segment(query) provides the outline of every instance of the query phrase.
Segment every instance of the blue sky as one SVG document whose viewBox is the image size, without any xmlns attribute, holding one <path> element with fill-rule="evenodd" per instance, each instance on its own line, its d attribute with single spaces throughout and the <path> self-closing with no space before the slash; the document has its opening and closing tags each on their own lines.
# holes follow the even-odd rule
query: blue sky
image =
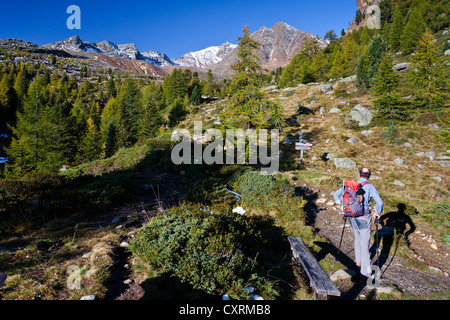
<svg viewBox="0 0 450 320">
<path fill-rule="evenodd" d="M 96 1 L 66 0 L 41 2 L 35 1 L 3 1 L 0 5 L 0 39 L 13 38 L 29 41 L 41 45 L 65 39 L 78 34 L 83 41 L 94 42 L 108 40 L 118 44 L 135 43 L 140 51 L 156 50 L 166 53 L 172 60 L 187 52 L 199 50 L 214 45 L 219 45 L 226 41 L 236 43 L 244 25 L 248 25 L 251 32 L 258 30 L 261 26 L 271 27 L 278 21 L 284 22 L 300 30 L 308 31 L 323 37 L 328 30 L 334 29 L 339 36 L 342 28 L 346 29 L 356 13 L 356 0 L 298 0 L 294 1 L 274 0 L 238 0 L 218 1 L 214 0 L 170 1 L 128 1 L 124 0 Z M 65 12 L 70 5 L 78 5 L 81 10 L 81 30 L 69 30 L 65 24 L 70 15 Z"/>
</svg>

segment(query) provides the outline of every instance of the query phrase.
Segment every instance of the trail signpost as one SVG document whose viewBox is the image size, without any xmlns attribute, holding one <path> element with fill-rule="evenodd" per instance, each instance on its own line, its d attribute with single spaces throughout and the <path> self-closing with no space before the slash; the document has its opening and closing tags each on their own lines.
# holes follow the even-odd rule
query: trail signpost
<svg viewBox="0 0 450 320">
<path fill-rule="evenodd" d="M 299 138 L 299 142 L 296 142 L 295 145 L 295 149 L 301 151 L 301 164 L 302 166 L 304 162 L 303 155 L 303 151 L 306 150 L 310 150 L 312 143 L 309 142 L 303 138 L 303 132 L 300 132 Z"/>
</svg>

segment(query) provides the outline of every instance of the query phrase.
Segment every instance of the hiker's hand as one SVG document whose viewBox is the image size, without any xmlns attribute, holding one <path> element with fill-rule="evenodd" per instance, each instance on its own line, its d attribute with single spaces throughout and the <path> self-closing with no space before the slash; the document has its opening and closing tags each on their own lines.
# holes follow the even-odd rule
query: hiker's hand
<svg viewBox="0 0 450 320">
<path fill-rule="evenodd" d="M 374 213 L 375 220 L 376 219 L 380 220 L 378 219 L 380 219 L 380 214 L 376 213 Z"/>
</svg>

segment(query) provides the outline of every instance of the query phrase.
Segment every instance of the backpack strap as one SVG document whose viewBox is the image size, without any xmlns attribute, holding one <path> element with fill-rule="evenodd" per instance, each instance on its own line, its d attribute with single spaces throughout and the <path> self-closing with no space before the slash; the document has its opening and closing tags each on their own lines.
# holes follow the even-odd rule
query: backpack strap
<svg viewBox="0 0 450 320">
<path fill-rule="evenodd" d="M 362 184 L 361 185 L 362 187 L 368 184 L 369 184 L 371 183 L 367 181 Z"/>
</svg>

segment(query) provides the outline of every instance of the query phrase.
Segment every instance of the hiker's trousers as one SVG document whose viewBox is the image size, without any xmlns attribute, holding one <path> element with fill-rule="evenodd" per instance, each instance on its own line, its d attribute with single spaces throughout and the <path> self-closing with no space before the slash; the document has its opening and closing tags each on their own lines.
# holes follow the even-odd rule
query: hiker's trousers
<svg viewBox="0 0 450 320">
<path fill-rule="evenodd" d="M 353 231 L 354 237 L 354 242 L 355 262 L 361 266 L 361 271 L 360 271 L 363 276 L 370 277 L 372 272 L 371 267 L 370 253 L 369 248 L 370 248 L 371 230 L 371 215 L 354 218 L 349 218 L 351 226 Z"/>
</svg>

